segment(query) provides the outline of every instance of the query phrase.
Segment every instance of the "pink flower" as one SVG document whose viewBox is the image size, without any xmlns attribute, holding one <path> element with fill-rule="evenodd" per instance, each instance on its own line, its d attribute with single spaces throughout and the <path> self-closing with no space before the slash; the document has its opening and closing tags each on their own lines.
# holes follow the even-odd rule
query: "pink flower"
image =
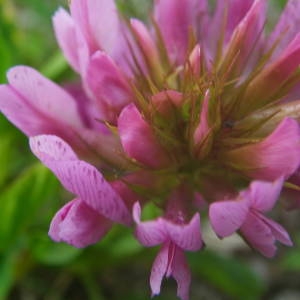
<svg viewBox="0 0 300 300">
<path fill-rule="evenodd" d="M 174 277 L 178 285 L 178 296 L 183 300 L 188 299 L 190 274 L 183 251 L 198 251 L 202 245 L 199 212 L 209 207 L 210 220 L 217 234 L 223 238 L 237 231 L 251 246 L 267 256 L 275 255 L 275 241 L 291 246 L 291 241 L 287 233 L 281 226 L 265 216 L 265 212 L 271 211 L 284 186 L 284 197 L 293 201 L 299 189 L 300 141 L 300 75 L 298 69 L 300 62 L 300 1 L 289 0 L 277 24 L 269 35 L 263 30 L 267 19 L 267 0 L 235 0 L 217 1 L 211 12 L 207 0 L 155 0 L 150 20 L 144 23 L 139 20 L 120 17 L 114 0 L 73 0 L 70 4 L 70 12 L 60 8 L 53 17 L 54 30 L 59 44 L 69 64 L 78 75 L 78 83 L 60 87 L 29 67 L 18 66 L 7 72 L 8 84 L 0 85 L 0 108 L 5 116 L 29 137 L 32 151 L 58 178 L 64 187 L 74 195 L 74 200 L 63 206 L 53 218 L 49 233 L 55 241 L 63 241 L 78 247 L 84 247 L 101 239 L 116 222 L 135 227 L 135 237 L 145 246 L 162 245 L 151 272 L 150 283 L 153 295 L 159 294 L 162 277 Z M 141 212 L 150 201 L 161 210 L 161 216 L 153 220 L 141 221 Z"/>
<path fill-rule="evenodd" d="M 230 235 L 234 232 L 239 229 L 242 235 L 252 247 L 258 250 L 264 255 L 268 257 L 274 256 L 276 249 L 274 244 L 276 240 L 291 247 L 292 243 L 288 234 L 281 225 L 262 215 L 266 212 L 272 209 L 280 193 L 282 187 L 283 179 L 281 178 L 274 182 L 253 181 L 249 188 L 240 192 L 236 199 L 216 202 L 211 204 L 209 210 L 209 215 L 214 231 L 222 238 Z"/>
</svg>

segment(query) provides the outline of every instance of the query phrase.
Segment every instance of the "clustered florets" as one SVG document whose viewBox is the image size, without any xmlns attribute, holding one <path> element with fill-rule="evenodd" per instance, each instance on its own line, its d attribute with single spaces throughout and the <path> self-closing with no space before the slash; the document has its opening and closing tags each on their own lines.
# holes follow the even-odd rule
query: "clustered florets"
<svg viewBox="0 0 300 300">
<path fill-rule="evenodd" d="M 155 0 L 152 17 L 147 25 L 136 19 L 129 20 L 118 14 L 113 0 L 73 0 L 70 4 L 71 14 L 60 8 L 53 19 L 57 41 L 71 66 L 80 76 L 82 84 L 61 88 L 31 68 L 20 66 L 8 71 L 8 84 L 0 86 L 0 107 L 2 112 L 30 138 L 30 145 L 33 152 L 60 180 L 63 186 L 77 197 L 56 214 L 51 224 L 49 234 L 56 241 L 64 241 L 78 247 L 84 247 L 101 239 L 110 229 L 115 222 L 130 226 L 135 223 L 135 237 L 145 246 L 162 245 L 151 272 L 150 283 L 153 295 L 158 294 L 163 276 L 173 276 L 178 284 L 178 296 L 183 300 L 188 299 L 190 274 L 183 251 L 198 251 L 203 245 L 200 226 L 200 212 L 208 208 L 209 220 L 216 234 L 222 238 L 238 232 L 250 246 L 269 257 L 276 253 L 275 241 L 292 246 L 289 235 L 282 226 L 263 215 L 272 209 L 281 193 L 295 206 L 299 206 L 298 194 L 300 154 L 299 103 L 300 99 L 299 84 L 300 40 L 299 29 L 300 1 L 289 0 L 277 24 L 269 35 L 264 32 L 267 0 L 236 0 L 218 1 L 212 13 L 206 0 Z M 153 220 L 141 221 L 142 208 L 150 202 L 161 210 L 161 215 Z"/>
</svg>

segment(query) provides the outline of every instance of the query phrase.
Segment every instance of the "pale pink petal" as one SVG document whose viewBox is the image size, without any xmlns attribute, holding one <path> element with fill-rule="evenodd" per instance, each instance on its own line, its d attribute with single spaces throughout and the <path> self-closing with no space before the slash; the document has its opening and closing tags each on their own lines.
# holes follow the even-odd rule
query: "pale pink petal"
<svg viewBox="0 0 300 300">
<path fill-rule="evenodd" d="M 23 98 L 26 103 L 41 114 L 52 119 L 77 128 L 83 126 L 82 121 L 78 112 L 76 103 L 72 97 L 67 92 L 32 68 L 23 66 L 18 66 L 11 69 L 10 70 L 7 75 L 10 86 Z"/>
<path fill-rule="evenodd" d="M 201 68 L 201 48 L 199 44 L 197 44 L 194 48 L 189 56 L 188 65 L 189 63 L 188 69 L 189 67 L 195 76 L 196 76 L 200 74 Z"/>
<path fill-rule="evenodd" d="M 199 213 L 196 213 L 188 224 L 177 224 L 173 222 L 163 219 L 164 225 L 168 234 L 170 239 L 179 247 L 185 250 L 191 251 L 195 251 L 199 250 L 202 246 L 202 239 L 201 232 L 200 217 Z"/>
<path fill-rule="evenodd" d="M 136 224 L 135 236 L 141 244 L 147 247 L 158 245 L 162 243 L 167 240 L 168 237 L 165 228 L 164 223 L 160 218 L 156 219 L 158 220 L 141 222 L 140 217 L 141 219 L 141 208 L 138 202 L 134 204 L 133 211 L 133 217 Z"/>
<path fill-rule="evenodd" d="M 274 257 L 276 250 L 275 242 L 275 238 L 270 228 L 266 223 L 253 213 L 249 213 L 246 220 L 240 229 L 241 233 L 251 246 L 267 257 Z"/>
<path fill-rule="evenodd" d="M 7 85 L 0 85 L 0 110 L 11 122 L 28 136 L 32 136 L 40 134 L 43 132 L 45 133 L 53 132 L 53 128 L 55 125 L 46 117 L 36 111 L 32 105 L 29 105 L 27 101 L 22 97 L 13 89 Z"/>
<path fill-rule="evenodd" d="M 68 146 L 63 141 L 51 136 L 49 137 L 42 136 L 33 139 L 31 143 L 32 151 L 42 160 L 45 165 L 52 170 L 66 189 L 76 195 L 97 212 L 102 215 L 114 221 L 126 224 L 130 224 L 131 220 L 129 212 L 120 196 L 115 191 L 94 166 L 80 160 L 75 160 Z"/>
<path fill-rule="evenodd" d="M 29 141 L 32 152 L 44 163 L 55 160 L 59 161 L 66 160 L 78 160 L 78 158 L 70 146 L 60 138 L 56 136 L 52 135 L 41 135 L 39 136 L 31 137 Z"/>
<path fill-rule="evenodd" d="M 135 36 L 138 46 L 142 52 L 142 56 L 146 59 L 146 63 L 151 64 L 152 64 L 151 67 L 155 67 L 159 62 L 159 57 L 156 45 L 146 26 L 140 21 L 137 19 L 131 19 L 130 21 L 131 27 Z"/>
<path fill-rule="evenodd" d="M 71 14 L 74 21 L 75 22 L 77 31 L 80 31 L 80 35 L 84 38 L 88 47 L 89 53 L 92 53 L 99 49 L 99 44 L 98 46 L 94 35 L 94 31 L 91 26 L 90 17 L 89 4 L 92 5 L 97 3 L 95 2 L 102 2 L 100 1 L 94 1 L 78 0 L 76 1 L 71 1 L 70 8 Z M 100 12 L 95 10 L 91 10 L 95 14 L 99 14 Z M 112 1 L 108 1 L 106 2 L 110 2 Z"/>
<path fill-rule="evenodd" d="M 53 24 L 56 37 L 59 45 L 63 52 L 65 57 L 74 70 L 78 72 L 80 71 L 79 59 L 78 57 L 77 46 L 78 48 L 77 42 L 74 22 L 69 13 L 62 8 L 60 8 L 53 17 Z"/>
<path fill-rule="evenodd" d="M 165 243 L 160 250 L 154 261 L 151 271 L 150 280 L 150 285 L 152 292 L 152 296 L 158 295 L 160 292 L 162 279 L 164 277 L 168 267 L 169 260 L 168 256 L 169 252 L 169 243 Z"/>
<path fill-rule="evenodd" d="M 67 204 L 56 213 L 50 225 L 49 234 L 52 239 L 58 242 L 62 241 L 79 248 L 82 248 L 99 241 L 110 229 L 112 225 L 112 222 L 100 215 L 79 199 L 75 199 Z"/>
<path fill-rule="evenodd" d="M 136 107 L 132 103 L 123 109 L 119 117 L 118 122 L 118 127 L 119 133 L 123 147 L 128 156 L 135 159 L 140 162 L 148 166 L 156 168 L 165 166 L 170 162 L 163 148 L 159 143 L 151 128 L 147 122 L 142 118 L 142 116 Z"/>
<path fill-rule="evenodd" d="M 154 8 L 154 17 L 159 27 L 171 59 L 181 64 L 186 58 L 190 32 L 191 29 L 195 26 L 198 19 L 205 10 L 206 13 L 206 1 L 194 0 L 156 0 Z"/>
<path fill-rule="evenodd" d="M 209 208 L 209 218 L 212 226 L 217 235 L 222 238 L 230 235 L 240 228 L 245 221 L 249 210 L 249 200 L 239 196 L 236 200 L 227 201 L 221 201 L 212 203 Z"/>
<path fill-rule="evenodd" d="M 133 100 L 133 97 L 125 77 L 121 71 L 111 58 L 103 52 L 97 51 L 91 58 L 87 67 L 86 82 L 96 101 L 102 115 L 110 122 L 115 123 L 120 112 L 127 104 Z"/>
<path fill-rule="evenodd" d="M 172 264 L 172 277 L 176 280 L 177 284 L 177 296 L 182 300 L 188 300 L 189 298 L 189 291 L 191 280 L 191 274 L 189 269 L 188 264 L 183 251 L 180 248 L 176 247 L 175 252 L 175 253 Z"/>
<path fill-rule="evenodd" d="M 250 177 L 257 179 L 273 181 L 282 176 L 286 179 L 298 169 L 300 161 L 300 132 L 298 122 L 289 118 L 285 118 L 270 135 L 260 142 L 241 147 L 228 152 L 226 154 L 223 158 L 225 162 Z"/>
<path fill-rule="evenodd" d="M 300 17 L 299 13 L 300 9 L 300 2 L 297 0 L 288 0 L 288 1 L 285 7 L 275 28 L 271 34 L 268 40 L 268 45 L 267 49 L 272 47 L 276 41 L 280 41 L 279 42 L 273 54 L 274 59 L 283 51 L 284 51 L 287 46 L 292 40 L 299 32 L 300 28 Z"/>
<path fill-rule="evenodd" d="M 276 240 L 277 240 L 283 244 L 287 245 L 288 246 L 292 246 L 293 244 L 290 237 L 288 233 L 281 225 L 266 217 L 262 215 L 260 215 L 261 220 L 265 222 L 269 227 Z"/>
<path fill-rule="evenodd" d="M 279 178 L 279 179 L 273 182 L 269 182 L 257 181 L 252 182 L 250 186 L 249 196 L 251 197 L 251 207 L 252 207 L 257 210 L 263 212 L 270 211 L 273 207 L 278 199 L 279 196 L 282 188 L 283 182 L 283 178 Z"/>
<path fill-rule="evenodd" d="M 229 41 L 234 31 L 240 22 L 243 20 L 253 4 L 254 0 L 226 0 L 222 1 L 217 1 L 215 11 L 213 16 L 210 22 L 210 27 L 208 28 L 207 41 L 210 44 L 214 54 L 217 46 L 218 38 L 213 39 L 209 38 L 212 34 L 215 37 L 221 37 L 222 34 L 225 34 L 225 44 Z"/>
<path fill-rule="evenodd" d="M 255 0 L 245 16 L 235 28 L 230 39 L 223 64 L 224 73 L 229 71 L 226 69 L 230 67 L 234 74 L 239 74 L 243 72 L 249 73 L 248 69 L 252 69 L 256 62 L 260 57 L 261 48 L 263 41 L 263 30 L 266 19 L 266 12 L 267 0 Z M 229 26 L 235 26 L 235 22 L 231 23 L 229 20 Z M 251 3 L 246 3 L 245 7 Z M 236 13 L 234 9 L 232 13 Z M 234 60 L 234 66 L 232 64 Z"/>
</svg>

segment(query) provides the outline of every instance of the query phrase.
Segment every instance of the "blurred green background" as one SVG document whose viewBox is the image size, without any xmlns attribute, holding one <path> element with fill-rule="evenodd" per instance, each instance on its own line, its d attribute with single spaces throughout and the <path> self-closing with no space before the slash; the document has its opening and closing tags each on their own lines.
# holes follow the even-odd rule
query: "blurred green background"
<svg viewBox="0 0 300 300">
<path fill-rule="evenodd" d="M 76 249 L 67 245 L 53 243 L 47 236 L 48 227 L 53 215 L 71 196 L 62 190 L 59 183 L 49 171 L 37 162 L 29 150 L 27 138 L 15 128 L 1 115 L 0 122 L 0 299 L 12 299 L 33 300 L 37 299 L 54 300 L 64 299 L 117 300 L 135 300 L 150 299 L 150 290 L 148 284 L 149 272 L 157 249 L 144 249 L 133 239 L 131 230 L 116 226 L 113 230 L 102 242 L 83 250 Z M 300 243 L 299 212 L 287 214 L 282 213 L 279 218 L 284 221 L 296 244 L 292 249 L 280 248 L 277 257 L 272 260 L 268 260 L 252 252 L 237 239 L 221 243 L 212 240 L 206 249 L 198 253 L 187 254 L 193 274 L 191 290 L 191 300 L 206 299 L 280 299 L 289 300 L 300 299 Z M 13 65 L 22 64 L 33 66 L 56 82 L 65 82 L 74 76 L 61 54 L 55 41 L 51 25 L 51 17 L 58 6 L 67 6 L 66 1 L 60 0 L 43 1 L 39 0 L 0 0 L 0 81 L 4 84 L 6 70 Z M 118 5 L 125 13 L 141 17 L 145 16 L 150 0 L 119 0 Z M 164 282 L 161 295 L 156 299 L 176 299 L 176 285 L 172 279 Z M 286 1 L 273 0 L 271 4 L 270 17 L 274 20 Z M 206 230 L 207 239 L 210 240 L 211 234 Z"/>
</svg>

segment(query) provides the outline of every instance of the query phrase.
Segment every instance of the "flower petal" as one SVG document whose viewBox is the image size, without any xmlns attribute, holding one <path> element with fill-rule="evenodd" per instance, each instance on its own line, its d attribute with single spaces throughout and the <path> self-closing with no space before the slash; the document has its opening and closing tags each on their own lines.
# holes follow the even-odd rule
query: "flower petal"
<svg viewBox="0 0 300 300">
<path fill-rule="evenodd" d="M 260 142 L 244 146 L 227 152 L 222 158 L 225 163 L 238 170 L 248 176 L 256 179 L 272 181 L 282 176 L 286 179 L 293 174 L 298 168 L 300 163 L 300 132 L 298 122 L 289 118 L 285 118 L 270 135 Z"/>
<path fill-rule="evenodd" d="M 284 244 L 288 246 L 292 246 L 293 244 L 289 235 L 287 231 L 279 224 L 270 219 L 265 217 L 266 216 L 261 215 L 261 220 L 262 220 L 268 225 L 271 230 L 273 235 L 274 235 L 275 239 Z"/>
<path fill-rule="evenodd" d="M 269 226 L 255 214 L 254 215 L 251 211 L 248 215 L 246 220 L 240 229 L 241 233 L 251 246 L 257 250 L 262 254 L 267 257 L 274 257 L 276 250 L 275 242 L 275 238 Z"/>
<path fill-rule="evenodd" d="M 43 161 L 46 166 L 52 170 L 66 189 L 76 195 L 97 212 L 111 220 L 125 224 L 130 224 L 131 220 L 129 212 L 123 201 L 120 197 L 98 171 L 95 167 L 83 161 L 73 159 L 72 154 L 71 156 L 72 160 L 68 159 L 70 155 L 69 146 L 60 139 L 53 137 L 48 138 L 43 136 L 34 138 L 31 143 L 31 148 L 34 154 Z"/>
<path fill-rule="evenodd" d="M 112 222 L 100 215 L 79 199 L 75 199 L 67 204 L 56 213 L 50 225 L 49 234 L 52 239 L 58 242 L 62 241 L 79 248 L 82 248 L 99 241 L 110 229 L 112 225 Z"/>
<path fill-rule="evenodd" d="M 141 244 L 147 247 L 158 245 L 162 243 L 167 240 L 168 237 L 165 229 L 164 222 L 162 222 L 161 218 L 156 219 L 158 220 L 141 222 L 140 217 L 141 219 L 141 208 L 138 202 L 137 201 L 134 205 L 133 210 L 133 217 L 136 224 L 135 236 Z"/>
<path fill-rule="evenodd" d="M 189 269 L 188 264 L 183 251 L 180 248 L 176 247 L 172 265 L 172 277 L 176 280 L 177 284 L 177 296 L 182 300 L 188 300 L 189 298 L 189 291 L 191 280 L 191 274 Z"/>
<path fill-rule="evenodd" d="M 73 20 L 66 10 L 60 8 L 53 17 L 53 24 L 56 37 L 59 45 L 63 52 L 65 57 L 74 70 L 78 72 L 80 71 L 80 67 L 77 49 L 78 46 L 76 36 L 75 24 Z"/>
<path fill-rule="evenodd" d="M 132 103 L 123 109 L 119 117 L 118 122 L 118 127 L 119 133 L 123 147 L 128 156 L 133 158 L 142 163 L 148 166 L 156 168 L 165 166 L 170 162 L 163 148 L 159 143 L 152 130 L 148 123 L 142 118 L 142 116 L 136 107 Z"/>
<path fill-rule="evenodd" d="M 156 0 L 154 8 L 154 17 L 164 39 L 165 44 L 171 59 L 181 64 L 186 58 L 190 33 L 189 30 L 195 26 L 198 18 L 205 11 L 206 13 L 206 1 L 194 0 Z"/>
<path fill-rule="evenodd" d="M 244 198 L 240 196 L 235 200 L 227 201 L 221 201 L 212 203 L 209 208 L 209 218 L 212 226 L 217 235 L 222 238 L 230 235 L 240 228 L 245 221 L 249 210 L 249 199 Z"/>
<path fill-rule="evenodd" d="M 269 182 L 255 181 L 251 183 L 250 187 L 249 192 L 251 199 L 251 207 L 252 207 L 259 211 L 264 212 L 270 211 L 273 207 L 277 200 L 280 194 L 282 187 L 283 183 L 283 179 L 282 177 L 277 180 L 273 182 Z"/>
<path fill-rule="evenodd" d="M 176 224 L 163 218 L 163 222 L 168 234 L 170 239 L 179 247 L 185 250 L 191 251 L 195 251 L 199 250 L 202 246 L 202 242 L 200 222 L 200 217 L 199 213 L 196 213 L 188 224 Z"/>
<path fill-rule="evenodd" d="M 10 86 L 20 95 L 25 103 L 46 117 L 50 117 L 54 120 L 67 124 L 76 128 L 83 126 L 83 124 L 77 109 L 76 103 L 72 97 L 67 92 L 32 68 L 24 66 L 18 66 L 9 70 L 7 75 Z"/>
<path fill-rule="evenodd" d="M 168 264 L 169 244 L 170 243 L 165 243 L 160 250 L 154 261 L 151 271 L 150 280 L 150 284 L 152 292 L 152 297 L 159 294 L 160 293 L 161 285 L 162 280 L 167 270 Z"/>
<path fill-rule="evenodd" d="M 279 42 L 275 49 L 273 54 L 273 58 L 276 58 L 283 51 L 284 51 L 287 46 L 292 40 L 296 36 L 300 29 L 300 17 L 298 12 L 300 11 L 300 2 L 297 0 L 288 0 L 288 1 L 283 11 L 280 16 L 280 18 L 275 28 L 271 34 L 268 40 L 268 45 L 267 49 L 271 48 L 278 38 Z"/>
<path fill-rule="evenodd" d="M 128 84 L 124 75 L 111 58 L 103 52 L 97 51 L 91 58 L 87 68 L 86 81 L 87 85 L 93 94 L 103 116 L 110 122 L 115 123 L 120 112 L 128 103 L 132 101 L 132 95 Z"/>
</svg>

